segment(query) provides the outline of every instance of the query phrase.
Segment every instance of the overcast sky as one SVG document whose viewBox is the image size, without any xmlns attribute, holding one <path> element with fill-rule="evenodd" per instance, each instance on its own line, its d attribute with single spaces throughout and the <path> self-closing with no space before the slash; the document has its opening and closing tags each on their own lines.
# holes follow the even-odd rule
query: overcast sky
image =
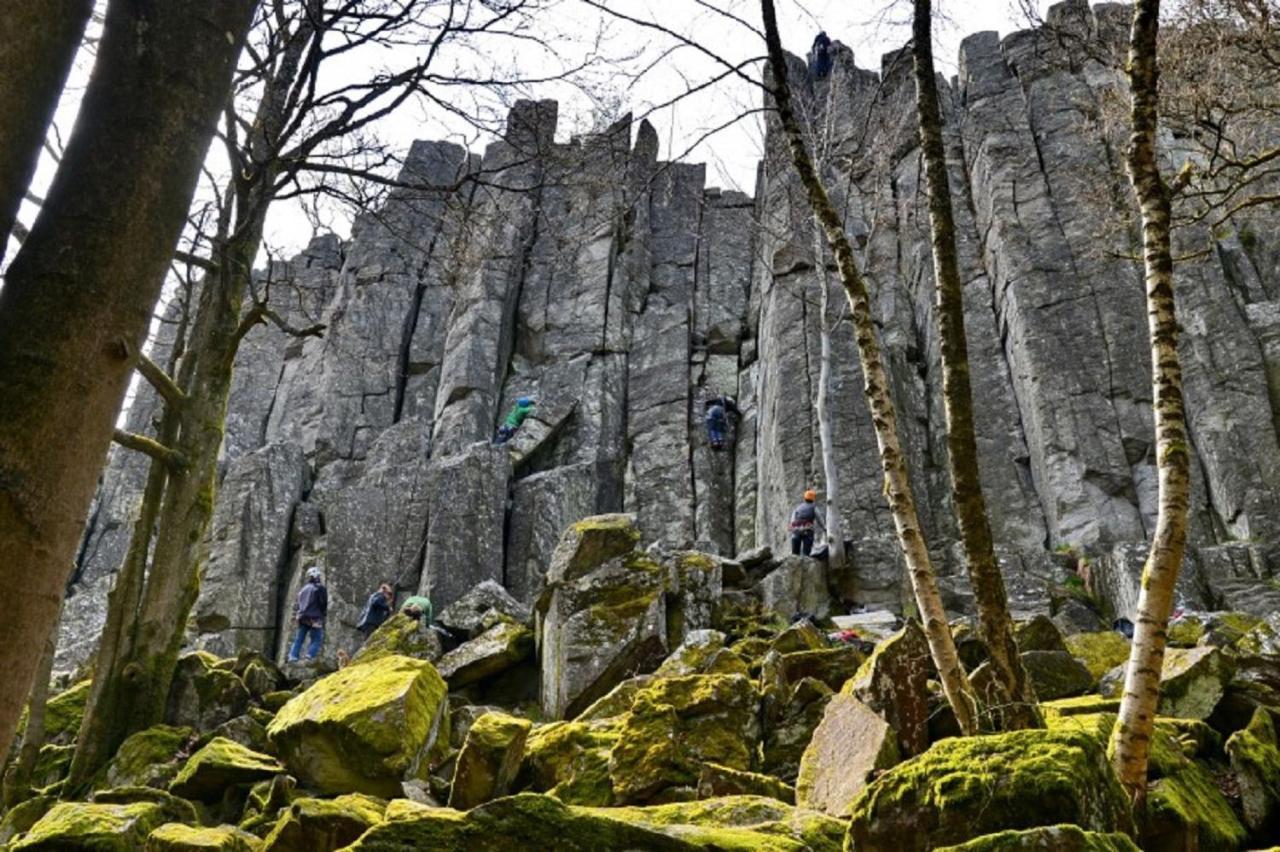
<svg viewBox="0 0 1280 852">
<path fill-rule="evenodd" d="M 597 43 L 600 55 L 630 58 L 618 67 L 602 67 L 591 76 L 596 102 L 562 85 L 535 93 L 561 100 L 559 134 L 562 140 L 628 111 L 648 118 L 658 131 L 664 157 L 707 163 L 709 184 L 751 192 L 761 148 L 759 121 L 753 117 L 734 123 L 698 143 L 698 139 L 760 103 L 759 90 L 738 79 L 727 79 L 665 108 L 654 107 L 724 71 L 718 63 L 660 33 L 602 13 L 579 0 L 563 0 L 537 24 L 541 36 L 569 61 Z M 888 0 L 777 0 L 779 19 L 785 47 L 803 56 L 819 29 L 852 48 L 859 66 L 878 70 L 882 54 L 903 46 L 909 35 L 910 4 Z M 701 0 L 604 0 L 610 9 L 696 39 L 718 56 L 735 64 L 763 54 L 763 43 L 753 31 L 713 12 Z M 976 31 L 995 30 L 1005 34 L 1029 25 L 1016 0 L 935 0 L 946 19 L 935 26 L 936 54 L 941 72 L 953 75 L 960 39 Z M 488 140 L 436 109 L 414 104 L 377 128 L 382 137 L 404 151 L 415 138 L 454 138 L 481 151 Z M 306 245 L 312 229 L 296 204 L 280 203 L 273 208 L 265 235 L 274 252 L 289 254 Z M 489 62 L 494 70 L 535 76 L 556 62 L 544 49 L 530 47 L 499 56 L 469 58 L 473 68 Z M 81 91 L 92 67 L 92 58 L 81 56 L 55 122 L 64 140 L 70 131 Z M 756 29 L 760 28 L 758 0 L 716 0 L 715 7 L 731 12 Z M 47 186 L 56 163 L 46 155 L 32 188 L 38 194 Z M 327 224 L 345 237 L 349 226 L 345 212 L 330 211 Z M 36 209 L 27 204 L 22 219 L 29 225 Z M 357 75 L 368 68 L 343 68 L 342 74 Z M 649 69 L 637 79 L 631 78 L 641 68 Z"/>
</svg>

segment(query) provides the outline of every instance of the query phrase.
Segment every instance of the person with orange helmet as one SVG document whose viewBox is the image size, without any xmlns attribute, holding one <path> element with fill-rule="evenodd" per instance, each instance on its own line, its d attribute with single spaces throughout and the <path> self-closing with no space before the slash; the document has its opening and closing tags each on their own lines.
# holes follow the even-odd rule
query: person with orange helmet
<svg viewBox="0 0 1280 852">
<path fill-rule="evenodd" d="M 815 534 L 815 526 L 823 524 L 815 504 L 817 494 L 814 489 L 804 491 L 803 502 L 794 509 L 790 519 L 789 526 L 792 555 L 811 555 Z"/>
</svg>

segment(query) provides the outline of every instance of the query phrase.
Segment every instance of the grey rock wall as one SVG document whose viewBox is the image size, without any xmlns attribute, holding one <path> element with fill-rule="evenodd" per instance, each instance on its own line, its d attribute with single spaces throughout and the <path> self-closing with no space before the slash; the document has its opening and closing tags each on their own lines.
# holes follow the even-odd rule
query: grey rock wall
<svg viewBox="0 0 1280 852">
<path fill-rule="evenodd" d="M 253 330 L 237 360 L 219 500 L 192 640 L 206 647 L 280 649 L 299 577 L 309 563 L 323 567 L 332 597 L 329 652 L 357 644 L 353 626 L 366 596 L 384 579 L 445 607 L 481 581 L 497 580 L 527 603 L 542 592 L 551 551 L 568 522 L 601 512 L 633 512 L 644 540 L 730 556 L 763 545 L 787 552 L 786 518 L 805 487 L 826 488 L 815 411 L 820 353 L 820 282 L 829 281 L 834 449 L 853 568 L 836 589 L 846 600 L 899 607 L 904 593 L 856 356 L 829 258 L 815 248 L 812 218 L 772 126 L 754 197 L 706 187 L 704 166 L 659 161 L 655 128 L 625 119 L 601 132 L 557 143 L 554 101 L 517 103 L 504 136 L 479 156 L 447 142 L 417 142 L 404 168 L 415 184 L 360 217 L 346 243 L 329 236 L 269 271 L 273 299 L 297 324 L 325 323 L 324 337 L 295 340 L 268 326 Z M 955 80 L 941 81 L 951 182 L 955 198 L 983 481 L 1000 552 L 1020 612 L 1045 611 L 1048 586 L 1070 561 L 1054 550 L 1088 554 L 1100 590 L 1121 615 L 1132 603 L 1143 543 L 1153 524 L 1156 487 L 1141 272 L 1135 263 L 1120 139 L 1100 119 L 1105 99 L 1123 90 L 1123 78 L 1105 58 L 1124 34 L 1123 8 L 1070 1 L 1053 8 L 1047 29 L 966 38 Z M 1248 586 L 1276 576 L 1280 466 L 1280 249 L 1265 217 L 1253 219 L 1177 270 L 1186 392 L 1196 463 L 1191 550 L 1183 604 L 1249 606 Z M 830 79 L 802 85 L 801 104 L 822 135 L 817 153 L 868 277 L 922 518 L 954 610 L 969 604 L 950 517 L 931 268 L 908 56 L 888 54 L 878 72 L 860 69 L 841 47 Z M 117 451 L 104 474 L 63 621 L 61 667 L 86 658 L 140 493 L 146 465 Z M 703 401 L 719 393 L 736 395 L 742 411 L 731 450 L 712 452 L 702 432 Z M 504 412 L 523 394 L 539 400 L 535 414 L 506 448 L 489 445 Z M 144 386 L 128 418 L 131 430 L 150 432 L 157 408 Z M 176 325 L 166 324 L 152 356 L 163 361 Z M 1186 232 L 1182 246 L 1203 245 L 1208 234 Z M 1066 48 L 1064 30 L 1094 49 Z"/>
</svg>

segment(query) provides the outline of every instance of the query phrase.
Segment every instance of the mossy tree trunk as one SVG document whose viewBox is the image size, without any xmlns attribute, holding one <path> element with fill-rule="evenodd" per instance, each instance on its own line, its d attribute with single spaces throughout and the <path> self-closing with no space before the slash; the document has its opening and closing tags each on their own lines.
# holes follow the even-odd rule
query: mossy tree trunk
<svg viewBox="0 0 1280 852">
<path fill-rule="evenodd" d="M 1016 729 L 1042 726 L 1034 691 L 1022 665 L 1008 609 L 1006 591 L 996 558 L 979 470 L 965 326 L 963 294 L 957 251 L 956 235 L 932 49 L 932 0 L 914 0 L 912 46 L 919 132 L 930 218 L 937 319 L 940 345 L 947 446 L 952 503 L 977 608 L 979 636 L 988 649 L 996 692 L 994 706 L 988 708 L 997 727 Z"/>
<path fill-rule="evenodd" d="M 1157 145 L 1159 68 L 1157 49 L 1160 0 L 1137 0 L 1134 6 L 1128 67 L 1131 102 L 1131 135 L 1127 153 L 1127 171 L 1140 207 L 1153 389 L 1158 479 L 1158 516 L 1150 551 L 1144 568 L 1122 701 L 1112 740 L 1113 761 L 1121 781 L 1133 801 L 1140 806 L 1145 799 L 1149 747 L 1157 709 L 1168 618 L 1173 604 L 1175 585 L 1185 550 L 1189 494 L 1189 455 L 1178 353 L 1170 227 L 1171 193 L 1159 170 Z"/>
<path fill-rule="evenodd" d="M 45 0 L 39 3 L 10 2 L 0 9 L 0 69 L 0 77 L 5 83 L 0 89 L 0 261 L 4 257 L 9 236 L 38 161 L 44 140 L 93 7 L 93 0 Z"/>
<path fill-rule="evenodd" d="M 786 59 L 780 42 L 773 0 L 762 0 L 761 4 L 777 114 L 786 137 L 793 164 L 836 259 L 840 277 L 848 301 L 864 379 L 864 389 L 876 431 L 887 498 L 931 652 L 942 686 L 962 731 L 967 735 L 978 731 L 976 705 L 972 687 L 958 657 L 916 511 L 904 455 L 899 440 L 896 417 L 865 282 L 855 260 L 852 246 L 844 232 L 843 224 L 814 167 L 788 89 Z"/>
<path fill-rule="evenodd" d="M 213 4 L 192 0 L 169 0 L 163 3 L 110 3 L 92 77 L 74 130 L 37 220 L 8 270 L 0 296 L 0 500 L 0 666 L 6 685 L 0 692 L 0 742 L 10 742 L 40 659 L 30 649 L 42 647 L 55 627 L 60 602 L 117 416 L 181 229 L 219 109 L 225 102 L 235 61 L 250 21 L 254 0 L 227 0 Z"/>
</svg>

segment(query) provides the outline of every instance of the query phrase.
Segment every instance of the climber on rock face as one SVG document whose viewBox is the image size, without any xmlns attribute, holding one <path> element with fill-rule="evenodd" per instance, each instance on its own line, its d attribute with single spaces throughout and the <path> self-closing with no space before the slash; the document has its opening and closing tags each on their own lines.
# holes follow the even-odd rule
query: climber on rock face
<svg viewBox="0 0 1280 852">
<path fill-rule="evenodd" d="M 711 449 L 718 451 L 726 446 L 729 429 L 729 418 L 731 414 L 736 415 L 738 410 L 732 397 L 720 396 L 714 396 L 706 401 L 705 424 Z"/>
<path fill-rule="evenodd" d="M 394 602 L 394 591 L 392 585 L 385 582 L 370 597 L 355 627 L 367 638 L 391 615 Z"/>
<path fill-rule="evenodd" d="M 295 620 L 297 627 L 294 640 L 287 656 L 287 663 L 299 663 L 305 639 L 310 635 L 311 641 L 307 651 L 307 662 L 313 661 L 318 657 L 324 634 L 324 624 L 328 606 L 327 590 L 323 583 L 320 569 L 316 566 L 310 566 L 306 572 L 306 581 L 298 594 Z"/>
<path fill-rule="evenodd" d="M 821 32 L 815 37 L 809 59 L 809 79 L 824 79 L 829 75 L 832 69 L 833 62 L 831 54 L 831 41 L 825 32 Z"/>
<path fill-rule="evenodd" d="M 809 556 L 813 546 L 815 534 L 815 526 L 821 524 L 821 519 L 815 506 L 816 492 L 811 489 L 804 492 L 804 500 L 793 511 L 789 524 L 792 554 Z"/>
<path fill-rule="evenodd" d="M 531 398 L 522 396 L 518 398 L 515 405 L 509 413 L 498 430 L 494 443 L 501 446 L 511 439 L 531 412 L 537 403 Z"/>
</svg>

